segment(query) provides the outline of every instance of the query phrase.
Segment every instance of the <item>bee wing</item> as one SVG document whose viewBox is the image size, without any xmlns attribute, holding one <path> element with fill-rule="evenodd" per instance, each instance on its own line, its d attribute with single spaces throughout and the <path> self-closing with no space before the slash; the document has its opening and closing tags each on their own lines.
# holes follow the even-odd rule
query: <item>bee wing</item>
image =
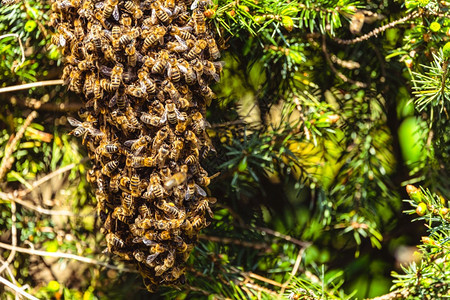
<svg viewBox="0 0 450 300">
<path fill-rule="evenodd" d="M 147 256 L 146 262 L 147 264 L 151 264 L 157 257 L 159 254 L 160 253 L 157 253 Z"/>
<path fill-rule="evenodd" d="M 192 10 L 196 9 L 198 6 L 199 0 L 195 0 L 192 4 L 190 8 Z"/>
<path fill-rule="evenodd" d="M 185 40 L 184 40 L 180 37 L 177 35 L 175 35 L 175 37 L 178 42 L 182 46 L 185 51 L 186 49 L 187 51 L 188 47 L 186 43 Z"/>
<path fill-rule="evenodd" d="M 100 2 L 98 2 L 95 4 L 95 8 L 98 9 L 100 9 L 104 7 L 104 1 Z"/>
<path fill-rule="evenodd" d="M 104 135 L 104 133 L 98 129 L 94 128 L 88 128 L 89 133 L 94 136 L 100 136 Z"/>
<path fill-rule="evenodd" d="M 116 5 L 112 13 L 113 18 L 117 21 L 119 21 L 120 17 L 118 5 Z"/>
<path fill-rule="evenodd" d="M 167 111 L 166 109 L 162 117 L 161 118 L 160 123 L 163 124 L 167 121 Z"/>
<path fill-rule="evenodd" d="M 124 145 L 128 147 L 131 147 L 134 143 L 138 141 L 138 139 L 131 139 L 133 140 L 128 140 L 124 142 Z"/>
<path fill-rule="evenodd" d="M 204 189 L 199 186 L 200 185 L 195 184 L 196 189 L 199 195 L 202 195 L 200 196 L 206 197 L 207 195 L 207 194 Z"/>
<path fill-rule="evenodd" d="M 153 241 L 145 238 L 143 238 L 143 243 L 147 246 L 155 245 L 157 243 Z"/>
<path fill-rule="evenodd" d="M 171 15 L 173 14 L 171 10 L 163 6 L 160 6 L 160 8 L 166 12 L 169 16 L 173 16 Z"/>
<path fill-rule="evenodd" d="M 185 119 L 183 115 L 179 112 L 177 108 L 174 109 L 176 110 L 174 110 L 176 114 L 178 119 L 181 121 L 185 121 Z"/>
<path fill-rule="evenodd" d="M 192 196 L 193 195 L 189 194 L 188 190 L 186 190 L 185 200 L 189 200 Z"/>
<path fill-rule="evenodd" d="M 112 68 L 108 67 L 104 65 L 101 65 L 100 68 L 100 72 L 104 74 L 106 76 L 110 77 L 112 73 Z"/>
<path fill-rule="evenodd" d="M 141 243 L 143 240 L 143 238 L 141 237 L 135 237 L 132 242 L 135 243 Z"/>
<path fill-rule="evenodd" d="M 181 72 L 185 74 L 188 72 L 187 68 L 181 64 L 178 64 L 178 66 Z"/>
<path fill-rule="evenodd" d="M 142 146 L 138 148 L 137 148 L 135 152 L 134 153 L 135 156 L 139 155 L 145 147 L 146 146 Z"/>
<path fill-rule="evenodd" d="M 65 47 L 66 43 L 66 40 L 62 34 L 60 34 L 59 39 L 59 44 L 61 47 Z"/>
<path fill-rule="evenodd" d="M 82 122 L 79 121 L 74 118 L 70 117 L 67 117 L 67 119 L 70 125 L 74 126 L 75 127 L 82 126 Z"/>
<path fill-rule="evenodd" d="M 107 106 L 112 107 L 117 104 L 117 95 L 115 95 L 110 99 L 109 104 L 109 105 Z"/>
</svg>

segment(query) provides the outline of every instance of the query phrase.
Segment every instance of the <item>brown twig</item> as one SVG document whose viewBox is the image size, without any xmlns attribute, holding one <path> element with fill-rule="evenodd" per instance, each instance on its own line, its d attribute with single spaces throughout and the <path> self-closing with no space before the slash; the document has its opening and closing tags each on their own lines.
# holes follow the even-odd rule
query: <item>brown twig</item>
<svg viewBox="0 0 450 300">
<path fill-rule="evenodd" d="M 305 248 L 301 248 L 298 253 L 296 261 L 289 277 L 287 281 L 282 284 L 282 287 L 279 294 L 280 296 L 284 294 L 285 290 L 289 285 L 292 279 L 296 274 L 300 266 L 300 265 Z"/>
<path fill-rule="evenodd" d="M 400 23 L 402 23 L 408 20 L 416 17 L 422 14 L 421 12 L 415 11 L 411 13 L 400 19 L 394 21 L 378 28 L 377 28 L 370 32 L 364 35 L 354 39 L 346 40 L 341 39 L 337 38 L 333 38 L 333 40 L 337 42 L 339 44 L 348 45 L 358 43 L 366 40 L 381 33 L 390 28 L 394 27 Z"/>
<path fill-rule="evenodd" d="M 82 164 L 88 160 L 88 158 L 83 158 L 80 162 L 76 164 L 74 163 L 68 165 L 60 168 L 32 183 L 30 188 L 28 188 L 25 190 L 18 192 L 18 197 L 22 197 L 26 195 L 32 191 L 37 187 L 42 184 L 56 176 L 60 174 L 68 171 L 80 164 Z"/>
<path fill-rule="evenodd" d="M 36 206 L 15 196 L 11 193 L 8 193 L 0 192 L 0 199 L 7 200 L 11 202 L 12 203 L 16 203 L 35 211 L 39 213 L 47 215 L 68 216 L 76 216 L 73 212 L 69 211 L 59 210 L 52 210 L 46 209 L 40 206 Z M 80 215 L 76 217 L 85 217 Z"/>
<path fill-rule="evenodd" d="M 25 61 L 25 53 L 23 45 L 21 40 L 18 34 L 12 33 L 9 34 L 1 35 L 0 38 L 1 39 L 8 37 L 12 37 L 10 36 L 16 37 L 19 42 L 19 46 L 21 51 L 21 60 L 20 64 L 16 65 L 13 70 L 15 72 Z"/>
<path fill-rule="evenodd" d="M 24 107 L 39 111 L 60 112 L 75 112 L 80 110 L 84 105 L 81 103 L 54 103 L 52 102 L 44 103 L 40 100 L 32 98 L 18 99 L 15 97 L 10 97 L 8 102 L 16 106 Z M 7 102 L 6 100 L 1 102 Z"/>
<path fill-rule="evenodd" d="M 26 129 L 37 116 L 37 112 L 33 110 L 28 116 L 14 138 L 13 139 L 6 147 L 5 153 L 0 166 L 0 181 L 1 181 L 11 167 L 14 160 L 15 159 L 11 156 L 15 149 L 17 144 L 24 134 Z"/>
<path fill-rule="evenodd" d="M 13 202 L 11 202 L 11 234 L 12 238 L 11 239 L 13 247 L 17 247 L 17 233 L 16 220 L 17 222 L 16 213 L 16 204 Z M 15 249 L 12 249 L 6 261 L 0 268 L 0 274 L 11 264 L 14 258 L 16 253 Z"/>
<path fill-rule="evenodd" d="M 270 250 L 270 245 L 267 243 L 260 243 L 247 241 L 239 240 L 233 238 L 225 237 L 220 237 L 203 235 L 199 235 L 199 239 L 208 240 L 214 242 L 228 244 L 233 244 L 245 247 L 257 249 L 257 250 L 268 249 Z"/>
<path fill-rule="evenodd" d="M 388 294 L 373 298 L 371 299 L 374 300 L 383 300 L 400 299 L 405 299 L 408 297 L 409 293 L 407 290 L 397 290 Z"/>
<path fill-rule="evenodd" d="M 367 87 L 367 84 L 362 82 L 353 80 L 349 78 L 335 68 L 328 53 L 326 45 L 326 36 L 322 34 L 322 50 L 324 54 L 328 64 L 333 72 L 342 80 L 345 82 L 350 82 L 350 83 L 355 85 L 358 87 L 363 88 Z"/>
<path fill-rule="evenodd" d="M 39 299 L 24 291 L 17 286 L 12 283 L 6 279 L 1 276 L 0 277 L 0 282 L 10 288 L 24 297 L 31 300 L 39 300 Z"/>
<path fill-rule="evenodd" d="M 307 248 L 308 247 L 313 243 L 301 241 L 288 235 L 286 235 L 268 228 L 266 228 L 255 226 L 254 228 L 260 231 L 262 231 L 268 234 L 272 235 L 276 237 L 281 238 L 289 242 L 291 242 L 303 248 Z M 249 228 L 251 227 L 246 227 Z"/>
<path fill-rule="evenodd" d="M 3 93 L 15 91 L 29 89 L 34 87 L 38 87 L 56 85 L 60 85 L 64 84 L 62 79 L 57 79 L 59 80 L 51 80 L 35 82 L 26 84 L 11 86 L 0 88 L 0 93 Z"/>
<path fill-rule="evenodd" d="M 14 250 L 21 253 L 26 253 L 32 255 L 46 256 L 51 257 L 60 258 L 73 259 L 82 262 L 90 264 L 94 264 L 102 266 L 107 268 L 124 272 L 130 272 L 137 273 L 137 270 L 130 269 L 126 267 L 118 267 L 98 260 L 80 256 L 68 253 L 58 252 L 50 252 L 38 250 L 30 249 L 14 246 L 0 242 L 0 248 L 10 250 Z"/>
</svg>

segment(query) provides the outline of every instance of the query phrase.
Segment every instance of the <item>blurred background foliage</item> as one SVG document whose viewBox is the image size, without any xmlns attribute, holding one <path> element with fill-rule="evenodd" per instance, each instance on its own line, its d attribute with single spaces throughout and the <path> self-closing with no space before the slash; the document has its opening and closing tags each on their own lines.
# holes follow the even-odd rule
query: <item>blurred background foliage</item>
<svg viewBox="0 0 450 300">
<path fill-rule="evenodd" d="M 435 299 L 448 294 L 450 279 L 448 271 L 449 216 L 449 125 L 448 52 L 442 51 L 450 36 L 449 2 L 421 0 L 364 2 L 349 0 L 284 1 L 262 0 L 214 0 L 210 7 L 210 24 L 215 27 L 225 65 L 221 81 L 215 87 L 218 98 L 208 109 L 209 132 L 218 153 L 209 157 L 205 165 L 210 174 L 220 173 L 207 192 L 218 198 L 212 223 L 203 233 L 189 260 L 186 285 L 176 288 L 161 288 L 155 295 L 149 295 L 133 268 L 102 254 L 105 244 L 96 222 L 95 196 L 85 178 L 89 163 L 79 141 L 68 135 L 67 116 L 76 116 L 81 100 L 61 85 L 43 86 L 40 82 L 61 78 L 62 57 L 50 43 L 52 29 L 48 27 L 50 3 L 43 1 L 23 1 L 0 7 L 0 87 L 36 82 L 34 87 L 10 92 L 0 91 L 0 183 L 0 229 L 1 277 L 39 299 L 228 299 L 273 299 L 279 297 L 293 299 L 355 299 L 386 295 Z M 7 299 L 13 299 L 16 292 L 1 284 L 0 293 Z M 408 196 L 404 189 L 407 184 L 420 185 L 430 190 L 415 190 Z M 20 247 L 13 251 L 8 245 Z"/>
</svg>

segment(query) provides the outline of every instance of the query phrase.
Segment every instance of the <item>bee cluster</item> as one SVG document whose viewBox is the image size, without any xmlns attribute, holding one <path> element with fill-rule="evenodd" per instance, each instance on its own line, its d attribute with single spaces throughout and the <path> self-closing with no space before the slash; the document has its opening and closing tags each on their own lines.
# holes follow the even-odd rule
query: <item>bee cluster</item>
<svg viewBox="0 0 450 300">
<path fill-rule="evenodd" d="M 214 200 L 202 189 L 209 185 L 211 178 L 199 163 L 213 148 L 206 132 L 205 109 L 215 96 L 209 86 L 212 81 L 218 81 L 222 66 L 221 62 L 212 62 L 220 56 L 213 34 L 206 23 L 205 12 L 210 4 L 208 1 L 172 0 L 121 1 L 116 0 L 53 0 L 50 24 L 56 29 L 51 41 L 60 48 L 66 60 L 63 77 L 70 90 L 84 94 L 85 106 L 80 113 L 81 121 L 68 117 L 69 123 L 76 128 L 71 133 L 82 138 L 94 165 L 88 173 L 88 180 L 96 187 L 97 209 L 107 243 L 107 252 L 125 260 L 136 263 L 148 290 L 153 292 L 158 285 L 184 283 L 184 264 L 195 244 L 198 232 L 209 224 L 206 214 L 214 216 L 209 206 Z"/>
</svg>

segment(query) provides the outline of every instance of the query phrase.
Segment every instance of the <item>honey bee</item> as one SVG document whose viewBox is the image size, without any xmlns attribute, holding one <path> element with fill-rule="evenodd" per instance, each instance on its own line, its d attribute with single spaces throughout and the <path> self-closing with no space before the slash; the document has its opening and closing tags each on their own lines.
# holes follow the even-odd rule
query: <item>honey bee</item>
<svg viewBox="0 0 450 300">
<path fill-rule="evenodd" d="M 109 158 L 111 158 L 111 156 L 119 151 L 119 147 L 117 143 L 109 143 L 103 142 L 95 149 L 96 159 L 99 160 L 100 160 L 102 156 Z"/>
<path fill-rule="evenodd" d="M 156 61 L 151 70 L 153 72 L 151 73 L 156 73 L 163 74 L 164 70 L 166 69 L 169 58 L 169 54 L 167 51 L 161 50 L 159 53 L 158 59 L 156 59 Z"/>
<path fill-rule="evenodd" d="M 169 19 L 172 14 L 172 13 L 170 10 L 166 8 L 162 5 L 161 4 L 159 0 L 156 1 L 151 4 L 152 11 L 152 15 L 154 15 L 160 20 L 164 23 L 165 23 L 170 20 Z"/>
<path fill-rule="evenodd" d="M 123 192 L 122 195 L 122 204 L 124 208 L 128 211 L 129 211 L 133 210 L 134 206 L 134 200 L 132 195 L 126 192 Z"/>
<path fill-rule="evenodd" d="M 176 59 L 175 58 L 171 58 L 169 59 L 168 70 L 168 76 L 173 82 L 177 82 L 180 81 L 181 77 L 181 72 L 178 66 L 178 63 Z"/>
<path fill-rule="evenodd" d="M 199 112 L 196 112 L 192 115 L 192 119 L 193 123 L 192 128 L 195 134 L 198 135 L 202 134 L 205 130 L 206 126 L 208 125 L 210 126 L 208 122 L 204 119 L 203 115 Z"/>
<path fill-rule="evenodd" d="M 98 178 L 98 177 L 95 170 L 94 169 L 90 169 L 86 174 L 86 178 L 88 182 L 92 184 L 96 182 Z"/>
<path fill-rule="evenodd" d="M 144 42 L 142 48 L 142 53 L 145 54 L 145 53 L 148 49 L 148 48 L 152 46 L 158 42 L 161 44 L 163 43 L 163 39 L 165 34 L 166 34 L 166 29 L 162 26 L 158 26 L 153 30 L 152 30 L 150 34 L 144 39 Z"/>
<path fill-rule="evenodd" d="M 173 251 L 169 251 L 168 255 L 167 256 L 164 260 L 164 261 L 163 265 L 159 265 L 155 267 L 155 276 L 160 276 L 166 271 L 174 265 L 175 259 L 175 255 Z"/>
<path fill-rule="evenodd" d="M 162 125 L 161 120 L 161 118 L 157 116 L 144 112 L 142 112 L 140 119 L 143 123 L 156 127 L 158 127 Z"/>
<path fill-rule="evenodd" d="M 129 224 L 131 221 L 132 212 L 126 210 L 123 206 L 117 206 L 114 210 L 111 216 L 115 219 L 116 219 L 126 224 Z"/>
<path fill-rule="evenodd" d="M 141 9 L 137 7 L 137 5 L 132 1 L 126 1 L 124 5 L 124 8 L 130 12 L 133 16 L 133 18 L 137 19 L 141 19 L 143 17 L 143 13 Z"/>
<path fill-rule="evenodd" d="M 205 85 L 200 87 L 200 92 L 203 97 L 204 97 L 206 105 L 209 106 L 211 103 L 212 99 L 213 99 L 217 98 L 215 94 L 211 89 L 209 86 Z"/>
<path fill-rule="evenodd" d="M 185 60 L 184 59 L 180 59 L 179 61 L 179 65 L 178 65 L 181 72 L 184 73 L 185 80 L 188 85 L 192 85 L 196 83 L 196 78 L 197 78 L 196 74 L 190 64 Z"/>
<path fill-rule="evenodd" d="M 104 6 L 103 8 L 102 17 L 105 19 L 109 18 L 112 15 L 115 20 L 118 21 L 120 17 L 118 8 L 119 0 L 105 0 Z"/>
<path fill-rule="evenodd" d="M 164 123 L 165 123 L 167 119 L 170 124 L 174 124 L 177 122 L 177 118 L 178 119 L 182 121 L 186 120 L 184 118 L 178 110 L 173 102 L 174 101 L 168 100 L 166 102 L 165 112 L 161 118 L 161 122 Z"/>
<path fill-rule="evenodd" d="M 109 103 L 109 107 L 112 107 L 117 104 L 117 108 L 118 107 L 120 111 L 124 111 L 128 104 L 128 99 L 126 95 L 119 92 L 118 92 L 110 99 Z"/>
<path fill-rule="evenodd" d="M 209 201 L 206 199 L 202 199 L 204 200 L 200 200 L 197 206 L 194 211 L 194 213 L 203 212 L 206 210 L 211 218 L 214 218 L 214 215 L 210 207 L 209 206 Z"/>
<path fill-rule="evenodd" d="M 106 239 L 110 253 L 112 247 L 124 248 L 125 247 L 125 243 L 120 237 L 113 233 L 109 233 L 106 235 Z"/>
<path fill-rule="evenodd" d="M 125 90 L 125 93 L 136 98 L 147 98 L 148 95 L 146 91 L 146 86 L 142 84 L 138 85 L 131 84 L 127 86 Z"/>
<path fill-rule="evenodd" d="M 103 224 L 103 228 L 101 228 L 101 230 L 103 234 L 107 234 L 107 233 L 111 232 L 113 225 L 112 227 L 112 223 L 111 216 L 108 214 Z"/>
<path fill-rule="evenodd" d="M 213 60 L 220 58 L 220 52 L 214 38 L 210 37 L 209 37 L 206 39 L 210 56 Z"/>
<path fill-rule="evenodd" d="M 134 67 L 136 66 L 137 58 L 136 49 L 134 45 L 134 43 L 130 44 L 128 44 L 125 49 L 125 53 L 127 54 L 127 62 L 129 66 Z"/>
<path fill-rule="evenodd" d="M 193 228 L 194 228 L 198 230 L 205 227 L 209 225 L 209 222 L 206 222 L 206 218 L 202 215 L 198 215 L 194 217 L 191 223 Z"/>
<path fill-rule="evenodd" d="M 146 167 L 145 161 L 145 157 L 141 156 L 135 156 L 132 154 L 128 154 L 126 160 L 126 166 L 128 167 L 135 168 L 139 168 Z"/>
<path fill-rule="evenodd" d="M 124 67 L 120 64 L 116 64 L 116 65 L 113 69 L 111 75 L 111 89 L 113 90 L 117 90 L 119 87 L 122 80 L 123 68 Z"/>
<path fill-rule="evenodd" d="M 105 175 L 110 177 L 112 172 L 119 166 L 119 162 L 116 160 L 108 162 L 104 165 L 101 172 Z"/>
<path fill-rule="evenodd" d="M 161 200 L 160 202 L 156 204 L 157 207 L 166 213 L 166 214 L 175 218 L 182 219 L 184 219 L 186 214 L 185 214 L 184 210 L 180 209 L 177 208 L 174 203 L 170 202 L 169 203 L 164 200 Z"/>
<path fill-rule="evenodd" d="M 140 215 L 144 218 L 149 217 L 151 214 L 150 210 L 146 204 L 142 204 L 138 209 Z"/>
<path fill-rule="evenodd" d="M 116 55 L 113 49 L 109 44 L 106 43 L 102 45 L 102 50 L 104 57 L 107 61 L 111 61 L 115 63 L 117 63 Z"/>
<path fill-rule="evenodd" d="M 158 150 L 167 138 L 169 135 L 169 131 L 167 127 L 163 127 L 157 132 L 155 137 L 153 141 L 152 148 L 152 156 L 154 156 Z"/>
<path fill-rule="evenodd" d="M 89 55 L 88 58 L 79 62 L 78 63 L 78 67 L 80 71 L 82 71 L 93 70 L 95 67 L 94 62 L 91 55 Z"/>
<path fill-rule="evenodd" d="M 158 153 L 155 158 L 156 162 L 157 163 L 159 168 L 162 168 L 169 154 L 170 150 L 170 149 L 169 145 L 165 144 L 164 144 L 159 148 Z"/>
<path fill-rule="evenodd" d="M 145 135 L 138 139 L 128 140 L 124 142 L 124 145 L 128 147 L 131 147 L 131 149 L 134 153 L 134 155 L 138 155 L 152 140 L 151 139 L 148 135 Z"/>
<path fill-rule="evenodd" d="M 194 147 L 194 148 L 198 149 L 200 148 L 199 141 L 197 137 L 192 131 L 189 130 L 185 132 L 185 139 L 191 143 Z"/>
<path fill-rule="evenodd" d="M 190 180 L 187 185 L 186 195 L 185 196 L 185 200 L 189 200 L 194 197 L 196 193 L 201 196 L 206 197 L 207 195 L 207 193 L 198 185 L 192 180 Z"/>
<path fill-rule="evenodd" d="M 94 93 L 95 75 L 93 74 L 88 74 L 87 73 L 85 83 L 84 81 L 83 91 L 86 97 L 86 98 L 90 98 Z"/>
<path fill-rule="evenodd" d="M 204 62 L 204 67 L 203 69 L 205 74 L 209 75 L 209 76 L 213 77 L 214 80 L 218 82 L 220 79 L 219 73 L 216 68 L 217 63 L 214 63 L 210 61 L 206 60 Z"/>
<path fill-rule="evenodd" d="M 77 68 L 73 68 L 70 72 L 70 77 L 68 78 L 69 82 L 69 89 L 77 93 L 81 93 L 82 91 L 83 86 L 82 79 L 82 75 L 81 71 Z"/>
<path fill-rule="evenodd" d="M 88 133 L 96 137 L 105 136 L 105 134 L 99 130 L 93 127 L 93 124 L 90 122 L 81 122 L 71 117 L 66 118 L 71 126 L 77 127 L 68 134 L 73 134 L 74 136 L 79 137 L 87 134 Z"/>
<path fill-rule="evenodd" d="M 138 262 L 143 262 L 145 258 L 145 256 L 144 252 L 136 249 L 135 251 L 134 249 L 133 255 Z M 131 229 L 131 226 L 130 227 Z"/>
<path fill-rule="evenodd" d="M 194 27 L 196 35 L 202 35 L 206 33 L 206 26 L 205 17 L 203 13 L 199 9 L 195 9 L 193 12 Z"/>
<path fill-rule="evenodd" d="M 178 53 L 182 53 L 188 50 L 189 48 L 185 41 L 180 37 L 177 35 L 174 36 L 177 41 L 172 41 L 167 43 L 166 46 L 169 51 Z"/>
<path fill-rule="evenodd" d="M 138 77 L 142 87 L 142 85 L 144 86 L 147 93 L 154 94 L 156 91 L 156 84 L 148 77 L 148 73 L 146 71 L 142 70 L 141 69 L 138 73 Z"/>
<path fill-rule="evenodd" d="M 183 39 L 186 40 L 190 39 L 194 40 L 195 38 L 189 31 L 193 29 L 190 27 L 185 27 L 181 28 L 177 26 L 173 25 L 170 29 L 170 34 L 174 36 L 178 36 Z"/>
<path fill-rule="evenodd" d="M 85 34 L 84 29 L 80 20 L 81 19 L 76 19 L 73 21 L 74 29 L 74 33 L 75 37 L 79 40 L 83 38 Z"/>
<path fill-rule="evenodd" d="M 129 185 L 131 181 L 129 177 L 121 175 L 120 178 L 119 183 L 119 187 L 122 191 L 126 192 L 130 192 Z"/>
<path fill-rule="evenodd" d="M 134 129 L 128 121 L 127 117 L 117 110 L 115 110 L 111 112 L 111 116 L 112 120 L 110 120 L 111 124 L 115 126 L 120 125 L 121 128 L 126 135 L 128 135 L 130 131 L 133 131 Z"/>
<path fill-rule="evenodd" d="M 127 118 L 132 127 L 136 129 L 141 128 L 141 124 L 139 122 L 137 118 L 136 113 L 131 106 L 128 106 L 125 112 L 125 115 Z"/>
<path fill-rule="evenodd" d="M 115 193 L 119 191 L 119 180 L 121 175 L 119 174 L 118 174 L 111 176 L 111 178 L 109 183 L 109 187 L 111 192 Z"/>
<path fill-rule="evenodd" d="M 178 91 L 170 80 L 166 80 L 162 82 L 163 91 L 165 92 L 168 94 L 169 94 L 170 99 L 177 102 L 180 97 L 180 95 Z"/>
<path fill-rule="evenodd" d="M 74 43 L 76 39 L 76 37 L 72 32 L 67 26 L 66 24 L 58 24 L 57 27 L 57 31 L 59 35 L 55 38 L 58 40 L 52 40 L 52 42 L 56 45 L 60 47 L 64 47 L 68 46 L 71 47 L 69 45 Z"/>
<path fill-rule="evenodd" d="M 197 180 L 200 185 L 205 186 L 205 187 L 209 185 L 212 179 L 220 175 L 220 172 L 217 173 L 209 177 L 206 175 L 208 174 L 200 176 Z"/>
<path fill-rule="evenodd" d="M 170 155 L 170 159 L 171 159 L 174 161 L 178 161 L 180 157 L 182 151 L 184 147 L 184 139 L 179 137 L 179 138 L 176 139 L 172 144 Z"/>
<path fill-rule="evenodd" d="M 100 87 L 101 87 L 102 91 L 106 91 L 109 92 L 113 91 L 110 81 L 106 79 L 101 79 L 99 83 Z"/>
<path fill-rule="evenodd" d="M 201 39 L 199 40 L 197 40 L 197 41 L 191 49 L 185 56 L 187 60 L 191 60 L 199 56 L 200 56 L 201 52 L 208 46 L 208 44 L 205 40 Z"/>
<path fill-rule="evenodd" d="M 147 190 L 142 197 L 146 199 L 163 198 L 166 193 L 160 182 L 161 182 L 161 180 L 158 175 L 154 173 L 150 177 L 150 182 Z"/>
<path fill-rule="evenodd" d="M 128 32 L 130 29 L 132 24 L 132 20 L 131 16 L 127 13 L 123 13 L 119 21 L 119 22 L 122 26 L 123 31 Z"/>
</svg>

